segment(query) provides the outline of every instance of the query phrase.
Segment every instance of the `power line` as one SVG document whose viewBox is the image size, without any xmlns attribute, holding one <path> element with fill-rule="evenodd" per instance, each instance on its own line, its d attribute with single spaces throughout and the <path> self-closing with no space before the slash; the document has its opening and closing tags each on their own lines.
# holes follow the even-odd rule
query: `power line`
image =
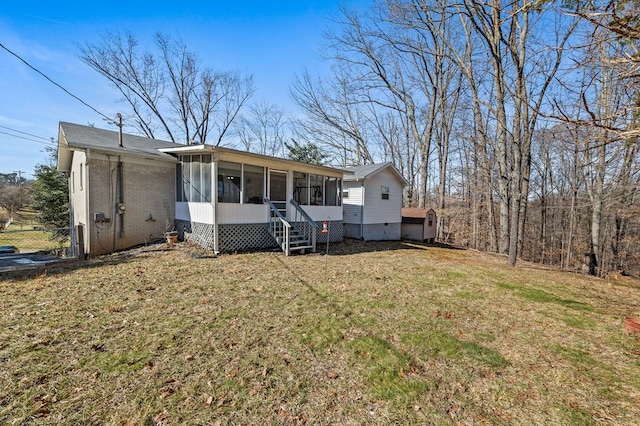
<svg viewBox="0 0 640 426">
<path fill-rule="evenodd" d="M 0 125 L 0 128 L 3 128 L 14 132 L 19 133 L 48 141 L 49 143 L 51 140 L 51 139 L 29 133 L 15 129 L 5 126 Z"/>
<path fill-rule="evenodd" d="M 50 82 L 89 108 L 104 118 L 109 121 L 113 121 L 113 119 L 102 113 L 77 96 L 72 93 L 61 85 L 53 80 L 41 71 L 36 68 L 30 64 L 24 59 L 16 53 L 11 50 L 5 46 L 0 42 L 0 47 L 18 59 L 34 71 L 41 75 Z"/>
<path fill-rule="evenodd" d="M 18 138 L 31 141 L 42 144 L 51 146 L 52 142 L 53 143 L 55 142 L 49 141 L 49 143 L 34 139 L 9 133 L 7 132 L 0 131 L 0 134 L 3 134 Z"/>
</svg>

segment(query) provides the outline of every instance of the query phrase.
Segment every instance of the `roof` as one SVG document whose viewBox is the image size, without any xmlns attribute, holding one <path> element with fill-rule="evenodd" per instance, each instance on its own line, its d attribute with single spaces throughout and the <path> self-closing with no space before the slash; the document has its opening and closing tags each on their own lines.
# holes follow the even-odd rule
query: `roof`
<svg viewBox="0 0 640 426">
<path fill-rule="evenodd" d="M 394 175 L 402 182 L 403 186 L 408 185 L 408 181 L 402 175 L 391 162 L 387 162 L 383 163 L 373 164 L 368 165 L 354 166 L 346 168 L 345 170 L 354 174 L 343 177 L 345 181 L 354 181 L 363 180 L 369 178 L 374 175 L 388 168 L 389 168 Z"/>
<path fill-rule="evenodd" d="M 183 155 L 204 153 L 223 154 L 231 154 L 254 158 L 264 161 L 273 161 L 284 164 L 304 165 L 306 169 L 310 169 L 315 170 L 319 173 L 331 171 L 341 173 L 349 176 L 351 172 L 341 169 L 333 167 L 299 162 L 294 160 L 255 153 L 224 147 L 210 145 L 206 144 L 186 145 L 179 145 L 175 144 L 167 148 L 160 148 L 160 152 L 171 153 L 177 155 Z"/>
<path fill-rule="evenodd" d="M 162 148 L 176 147 L 176 143 L 123 133 L 123 146 L 119 147 L 119 132 L 65 122 L 59 122 L 58 152 L 58 169 L 62 171 L 70 171 L 71 163 L 71 151 L 82 150 L 89 150 L 118 155 L 135 155 L 147 158 L 175 161 L 175 157 L 158 150 Z"/>
<path fill-rule="evenodd" d="M 420 218 L 424 219 L 430 211 L 435 213 L 434 209 L 428 208 L 402 208 L 401 213 L 402 217 L 413 218 Z"/>
</svg>

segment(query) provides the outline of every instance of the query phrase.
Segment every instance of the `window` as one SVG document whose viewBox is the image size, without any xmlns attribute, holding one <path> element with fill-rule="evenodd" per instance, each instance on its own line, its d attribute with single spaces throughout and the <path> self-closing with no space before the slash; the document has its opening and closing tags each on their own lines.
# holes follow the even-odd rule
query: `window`
<svg viewBox="0 0 640 426">
<path fill-rule="evenodd" d="M 242 165 L 238 163 L 225 162 L 221 161 L 218 164 L 218 178 L 217 182 L 218 196 L 218 201 L 228 203 L 240 203 Z"/>
<path fill-rule="evenodd" d="M 341 193 L 341 179 L 334 177 L 325 177 L 325 191 L 326 189 L 325 198 L 325 206 L 341 206 L 341 201 L 340 197 Z"/>
<path fill-rule="evenodd" d="M 72 184 L 72 192 L 75 193 L 75 171 L 72 171 L 72 176 L 71 180 Z"/>
<path fill-rule="evenodd" d="M 84 167 L 83 163 L 80 163 L 79 178 L 79 186 L 80 190 L 83 190 L 83 173 Z"/>
<path fill-rule="evenodd" d="M 308 198 L 309 190 L 309 183 L 308 174 L 299 172 L 294 172 L 293 178 L 294 180 L 293 186 L 294 184 L 293 196 L 296 201 L 301 205 L 309 205 L 309 196 Z"/>
<path fill-rule="evenodd" d="M 310 181 L 310 205 L 317 205 L 321 206 L 324 205 L 324 200 L 323 196 L 324 190 L 324 177 L 321 175 L 314 175 L 309 175 Z"/>
<path fill-rule="evenodd" d="M 243 170 L 243 180 L 244 184 L 243 191 L 243 203 L 259 204 L 263 204 L 264 190 L 265 184 L 264 171 L 263 167 L 248 165 L 244 165 Z"/>
<path fill-rule="evenodd" d="M 190 187 L 191 193 L 189 198 L 191 202 L 202 202 L 202 193 L 201 170 L 201 155 L 196 155 L 191 157 L 191 171 L 190 180 L 191 184 Z"/>
<path fill-rule="evenodd" d="M 183 200 L 181 201 L 187 202 L 191 201 L 190 198 L 191 193 L 190 189 L 191 161 L 191 156 L 183 156 L 182 159 L 182 174 L 181 172 L 182 180 Z"/>
<path fill-rule="evenodd" d="M 349 197 L 349 189 L 347 188 L 342 191 L 342 198 L 344 199 L 348 199 Z"/>
<path fill-rule="evenodd" d="M 387 186 L 381 186 L 381 199 L 384 200 L 389 200 L 389 187 Z"/>
<path fill-rule="evenodd" d="M 433 226 L 433 214 L 429 213 L 428 218 L 428 226 L 431 227 Z"/>
<path fill-rule="evenodd" d="M 211 163 L 211 154 L 202 155 L 201 176 L 202 182 L 201 186 L 202 196 L 202 202 L 212 202 L 212 184 L 211 180 L 212 176 Z"/>
<path fill-rule="evenodd" d="M 184 193 L 182 179 L 182 164 L 181 162 L 176 165 L 176 201 L 180 202 L 184 201 Z M 181 160 L 182 162 L 182 157 Z"/>
<path fill-rule="evenodd" d="M 187 155 L 179 157 L 181 161 L 176 168 L 176 200 L 179 202 L 210 202 L 212 189 L 211 176 L 211 154 L 203 155 Z"/>
</svg>

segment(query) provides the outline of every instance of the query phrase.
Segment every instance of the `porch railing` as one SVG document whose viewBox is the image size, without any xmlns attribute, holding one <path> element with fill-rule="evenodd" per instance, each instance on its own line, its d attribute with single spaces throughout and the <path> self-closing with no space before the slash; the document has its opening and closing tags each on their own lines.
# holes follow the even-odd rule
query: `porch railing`
<svg viewBox="0 0 640 426">
<path fill-rule="evenodd" d="M 316 247 L 317 231 L 318 225 L 300 205 L 296 200 L 292 199 L 289 201 L 295 210 L 294 225 L 307 242 L 308 240 L 312 247 L 312 252 L 316 253 Z"/>
<path fill-rule="evenodd" d="M 291 229 L 291 225 L 281 213 L 276 205 L 268 199 L 264 198 L 264 202 L 270 207 L 271 213 L 269 222 L 270 232 L 283 251 L 288 257 L 291 253 L 291 246 L 290 241 Z"/>
</svg>

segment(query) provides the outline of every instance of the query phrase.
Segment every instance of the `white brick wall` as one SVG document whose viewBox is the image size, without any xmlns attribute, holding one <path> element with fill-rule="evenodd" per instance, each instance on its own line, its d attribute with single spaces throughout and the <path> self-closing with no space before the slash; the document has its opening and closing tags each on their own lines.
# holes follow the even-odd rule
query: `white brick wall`
<svg viewBox="0 0 640 426">
<path fill-rule="evenodd" d="M 157 238 L 162 238 L 167 230 L 172 227 L 175 215 L 175 164 L 170 162 L 141 160 L 130 157 L 123 157 L 124 177 L 124 200 L 126 211 L 123 216 L 124 224 L 124 235 L 120 238 L 120 215 L 116 213 L 116 207 L 119 199 L 117 175 L 118 158 L 105 159 L 89 157 L 87 170 L 89 185 L 89 218 L 85 234 L 89 239 L 88 254 L 93 256 L 146 243 Z M 95 213 L 102 213 L 110 219 L 110 223 L 95 223 L 93 219 Z"/>
</svg>

